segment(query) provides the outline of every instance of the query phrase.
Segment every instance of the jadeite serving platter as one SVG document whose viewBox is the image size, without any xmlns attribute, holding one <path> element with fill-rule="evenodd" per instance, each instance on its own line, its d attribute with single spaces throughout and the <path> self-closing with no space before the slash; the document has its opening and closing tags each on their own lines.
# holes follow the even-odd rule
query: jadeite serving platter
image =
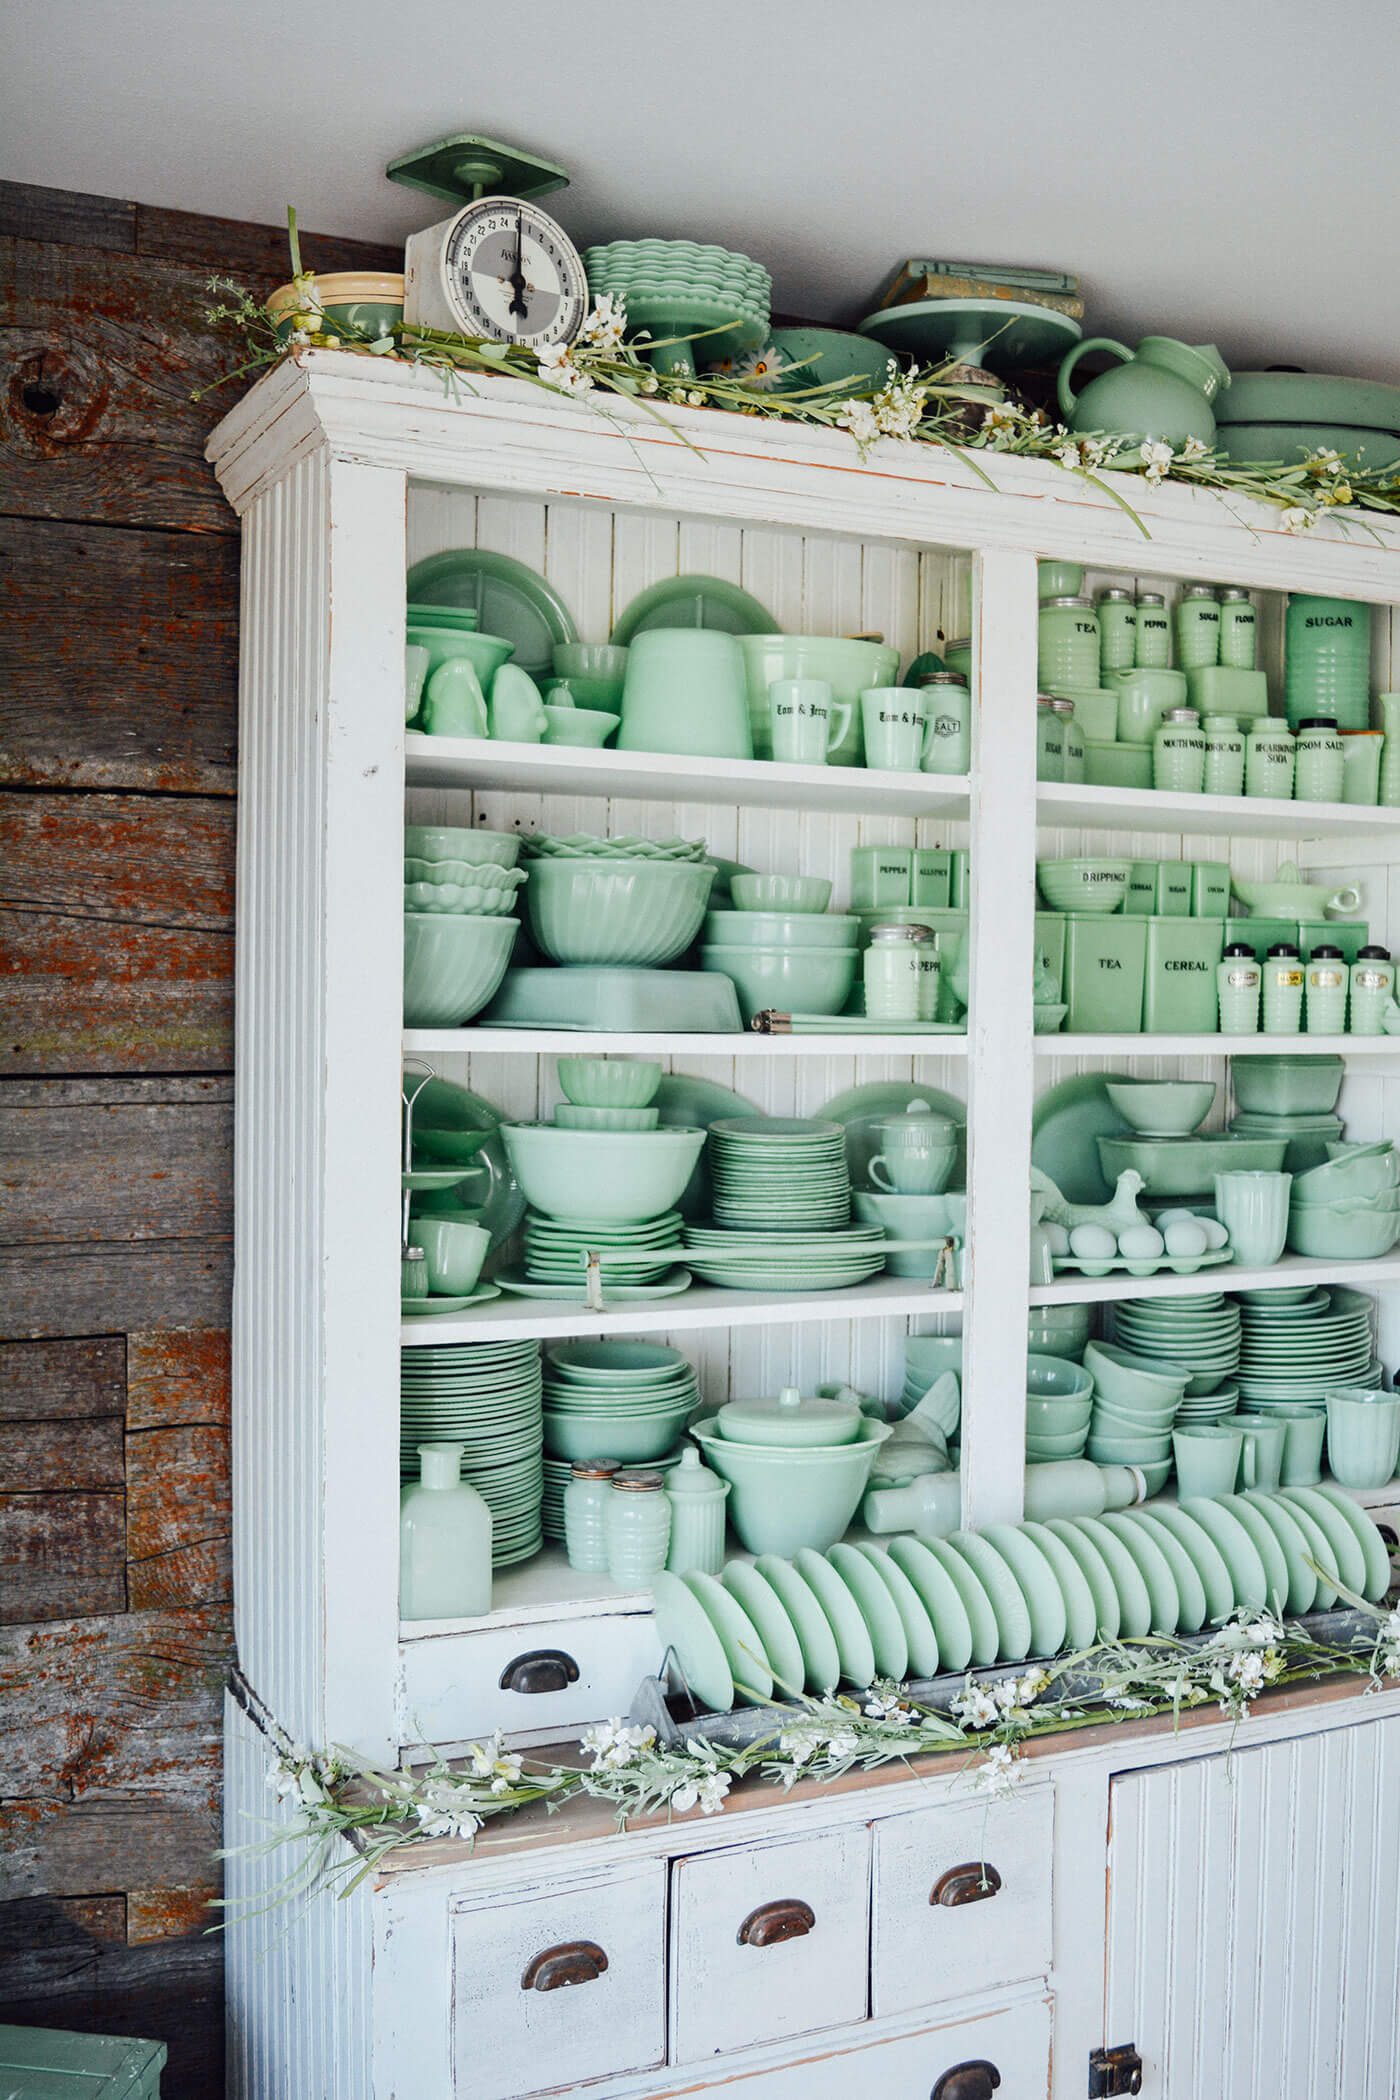
<svg viewBox="0 0 1400 2100">
<path fill-rule="evenodd" d="M 652 1590 L 658 1634 L 664 1648 L 674 1650 L 677 1666 L 694 1699 L 709 1710 L 721 1713 L 731 1711 L 736 1693 L 725 1650 L 711 1618 L 680 1576 L 664 1571 L 653 1577 Z"/>
<path fill-rule="evenodd" d="M 1098 1636 L 1098 1618 L 1093 1591 L 1081 1565 L 1064 1542 L 1043 1523 L 1026 1520 L 1020 1528 L 1040 1549 L 1056 1578 L 1066 1609 L 1066 1645 L 1072 1651 L 1079 1651 L 1094 1644 Z"/>
<path fill-rule="evenodd" d="M 761 1704 L 771 1700 L 775 1686 L 759 1631 L 734 1597 L 712 1574 L 694 1571 L 681 1578 L 710 1619 L 720 1639 L 736 1693 Z"/>
<path fill-rule="evenodd" d="M 587 1303 L 587 1284 L 574 1287 L 562 1281 L 542 1282 L 517 1272 L 501 1272 L 495 1279 L 501 1289 L 517 1296 L 581 1305 Z M 617 1304 L 639 1303 L 676 1296 L 688 1288 L 692 1279 L 689 1270 L 677 1268 L 661 1281 L 647 1285 L 603 1284 L 604 1300 Z"/>
<path fill-rule="evenodd" d="M 802 1652 L 807 1691 L 820 1694 L 833 1690 L 840 1679 L 841 1663 L 837 1643 L 825 1611 L 804 1576 L 788 1561 L 776 1555 L 762 1555 L 753 1563 L 758 1574 L 769 1582 L 792 1624 Z"/>
<path fill-rule="evenodd" d="M 1099 1637 L 1109 1641 L 1117 1639 L 1122 1629 L 1122 1605 L 1107 1562 L 1092 1540 L 1082 1533 L 1075 1531 L 1068 1519 L 1049 1519 L 1044 1526 L 1075 1560 L 1091 1591 Z"/>
<path fill-rule="evenodd" d="M 1009 1524 L 988 1525 L 981 1536 L 1000 1554 L 1020 1586 L 1030 1619 L 1031 1649 L 1041 1656 L 1059 1654 L 1064 1647 L 1068 1628 L 1066 1601 L 1054 1569 L 1038 1543 L 1021 1529 Z"/>
<path fill-rule="evenodd" d="M 925 1542 L 911 1536 L 893 1538 L 889 1550 L 890 1561 L 905 1574 L 926 1608 L 938 1639 L 942 1670 L 963 1671 L 972 1658 L 973 1636 L 968 1611 L 961 1591 L 946 1568 Z"/>
<path fill-rule="evenodd" d="M 1130 1136 L 1129 1128 L 1113 1106 L 1107 1092 L 1108 1082 L 1121 1083 L 1128 1075 L 1112 1073 L 1085 1073 L 1068 1078 L 1048 1088 L 1036 1101 L 1033 1112 L 1031 1162 L 1047 1174 L 1069 1201 L 1076 1203 L 1107 1203 L 1113 1191 L 1101 1168 L 1096 1140 L 1100 1136 Z"/>
<path fill-rule="evenodd" d="M 429 557 L 410 568 L 407 583 L 409 607 L 422 601 L 478 610 L 480 630 L 513 643 L 513 661 L 534 679 L 551 675 L 553 647 L 578 640 L 576 624 L 560 596 L 544 578 L 514 557 L 478 549 L 459 549 Z"/>
<path fill-rule="evenodd" d="M 836 1642 L 842 1678 L 854 1686 L 867 1687 L 875 1676 L 875 1659 L 872 1638 L 852 1593 L 835 1569 L 820 1554 L 810 1548 L 801 1548 L 794 1558 L 794 1565 L 816 1597 L 827 1618 Z"/>
<path fill-rule="evenodd" d="M 470 1294 L 457 1296 L 445 1295 L 432 1295 L 425 1297 L 401 1297 L 401 1314 L 405 1319 L 460 1312 L 472 1306 L 498 1298 L 501 1294 L 499 1287 L 494 1284 L 487 1284 L 479 1287 Z"/>
<path fill-rule="evenodd" d="M 900 1683 L 907 1675 L 909 1667 L 908 1645 L 901 1616 L 887 1587 L 861 1554 L 848 1544 L 838 1543 L 829 1550 L 827 1557 L 852 1594 L 871 1637 L 878 1673 Z"/>
<path fill-rule="evenodd" d="M 931 1678 L 939 1673 L 940 1654 L 936 1630 L 931 1616 L 910 1578 L 888 1553 L 868 1542 L 856 1542 L 855 1550 L 867 1560 L 889 1592 L 902 1621 L 907 1646 L 910 1673 L 915 1677 Z"/>
<path fill-rule="evenodd" d="M 983 1534 L 958 1529 L 944 1543 L 970 1567 L 988 1598 L 995 1619 L 999 1659 L 1006 1661 L 1021 1661 L 1029 1654 L 1031 1643 L 1031 1620 L 1020 1586 L 1005 1559 Z"/>
<path fill-rule="evenodd" d="M 806 1668 L 800 1641 L 790 1618 L 772 1584 L 750 1564 L 734 1560 L 722 1568 L 720 1580 L 758 1632 L 774 1680 L 776 1695 L 781 1699 L 793 1699 L 803 1688 Z"/>
<path fill-rule="evenodd" d="M 762 634 L 776 632 L 780 623 L 755 597 L 725 579 L 702 575 L 683 575 L 662 580 L 632 599 L 615 622 L 610 639 L 614 646 L 627 646 L 640 633 L 652 628 L 706 628 L 734 634 Z"/>
</svg>

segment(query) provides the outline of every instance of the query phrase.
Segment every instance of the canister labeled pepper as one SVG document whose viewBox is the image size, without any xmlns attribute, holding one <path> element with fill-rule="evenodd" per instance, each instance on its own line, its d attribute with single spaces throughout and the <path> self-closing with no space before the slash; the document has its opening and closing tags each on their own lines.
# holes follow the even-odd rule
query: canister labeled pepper
<svg viewBox="0 0 1400 2100">
<path fill-rule="evenodd" d="M 1109 671 L 1134 668 L 1136 661 L 1137 611 L 1132 593 L 1126 589 L 1114 587 L 1101 592 L 1097 602 L 1100 637 L 1100 660 L 1101 676 Z"/>
<path fill-rule="evenodd" d="M 1201 668 L 1218 663 L 1220 638 L 1220 604 L 1211 585 L 1194 581 L 1186 586 L 1176 608 L 1177 662 L 1182 669 Z"/>
<path fill-rule="evenodd" d="M 576 1570 L 587 1572 L 607 1572 L 606 1514 L 613 1476 L 619 1469 L 617 1460 L 601 1459 L 574 1463 L 564 1493 L 565 1550 L 569 1565 Z"/>
<path fill-rule="evenodd" d="M 1299 950 L 1294 943 L 1282 942 L 1270 946 L 1263 968 L 1263 1029 L 1265 1033 L 1294 1035 L 1300 1032 L 1304 986 L 1304 972 Z"/>
<path fill-rule="evenodd" d="M 1294 746 L 1292 734 L 1285 723 L 1274 717 L 1260 717 L 1252 724 L 1247 738 L 1245 792 L 1250 798 L 1291 799 L 1293 791 L 1294 763 Z"/>
<path fill-rule="evenodd" d="M 1199 715 L 1191 708 L 1168 709 L 1153 739 L 1153 787 L 1161 792 L 1198 793 L 1203 790 L 1206 746 Z"/>
<path fill-rule="evenodd" d="M 1349 972 L 1340 948 L 1325 942 L 1315 947 L 1305 967 L 1304 1025 L 1307 1033 L 1323 1035 L 1339 1035 L 1345 1030 Z"/>
<path fill-rule="evenodd" d="M 1224 1035 L 1255 1034 L 1259 1030 L 1262 986 L 1262 970 L 1251 948 L 1242 941 L 1227 945 L 1217 969 L 1219 1028 Z"/>
<path fill-rule="evenodd" d="M 1062 783 L 1064 776 L 1064 753 L 1062 720 L 1055 712 L 1054 697 L 1048 693 L 1037 694 L 1036 711 L 1037 739 L 1037 780 Z"/>
<path fill-rule="evenodd" d="M 1206 794 L 1240 797 L 1243 793 L 1245 784 L 1245 738 L 1235 717 L 1224 715 L 1207 715 L 1204 720 L 1205 757 L 1203 787 Z"/>
<path fill-rule="evenodd" d="M 1394 997 L 1395 983 L 1395 968 L 1388 951 L 1383 946 L 1368 944 L 1361 951 L 1350 973 L 1350 1029 L 1353 1034 L 1374 1036 L 1383 1032 L 1385 1014 Z"/>
<path fill-rule="evenodd" d="M 1171 660 L 1171 630 L 1164 594 L 1157 592 L 1140 592 L 1136 601 L 1136 645 L 1135 662 L 1137 668 L 1168 668 Z"/>
<path fill-rule="evenodd" d="M 1256 667 L 1257 645 L 1257 613 L 1247 590 L 1236 587 L 1226 587 L 1220 593 L 1219 662 L 1226 667 L 1251 670 Z"/>
<path fill-rule="evenodd" d="M 1044 687 L 1084 686 L 1096 688 L 1099 682 L 1100 638 L 1097 615 L 1092 601 L 1079 595 L 1050 598 L 1041 604 L 1038 621 L 1038 682 Z"/>
<path fill-rule="evenodd" d="M 1062 776 L 1065 783 L 1082 783 L 1085 778 L 1085 749 L 1084 740 L 1077 720 L 1075 703 L 1066 696 L 1056 696 L 1052 702 L 1053 710 L 1060 722 L 1063 749 Z"/>
<path fill-rule="evenodd" d="M 937 958 L 937 942 L 927 926 L 881 921 L 872 926 L 862 964 L 866 1016 L 892 1023 L 917 1021 L 920 1017 L 920 973 L 922 948 L 929 946 Z"/>
<path fill-rule="evenodd" d="M 851 907 L 856 911 L 907 906 L 911 900 L 913 848 L 893 846 L 854 847 L 851 853 Z"/>
<path fill-rule="evenodd" d="M 1300 724 L 1295 740 L 1294 799 L 1318 802 L 1339 802 L 1342 798 L 1344 774 L 1344 748 L 1336 721 L 1330 717 L 1310 717 Z"/>
</svg>

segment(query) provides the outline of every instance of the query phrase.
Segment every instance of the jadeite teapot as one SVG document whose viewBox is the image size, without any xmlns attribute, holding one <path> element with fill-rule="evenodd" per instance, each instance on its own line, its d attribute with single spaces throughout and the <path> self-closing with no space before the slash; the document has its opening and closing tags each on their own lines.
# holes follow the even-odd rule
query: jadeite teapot
<svg viewBox="0 0 1400 2100">
<path fill-rule="evenodd" d="M 1217 431 L 1212 402 L 1230 383 L 1229 372 L 1214 345 L 1191 346 L 1163 335 L 1143 338 L 1134 352 L 1112 338 L 1086 338 L 1067 354 L 1059 369 L 1057 387 L 1059 406 L 1071 429 L 1083 432 L 1104 431 L 1139 440 L 1162 440 L 1177 448 L 1193 437 L 1213 447 Z M 1108 352 L 1119 360 L 1118 367 L 1091 380 L 1077 396 L 1069 381 L 1077 362 L 1090 351 Z"/>
</svg>

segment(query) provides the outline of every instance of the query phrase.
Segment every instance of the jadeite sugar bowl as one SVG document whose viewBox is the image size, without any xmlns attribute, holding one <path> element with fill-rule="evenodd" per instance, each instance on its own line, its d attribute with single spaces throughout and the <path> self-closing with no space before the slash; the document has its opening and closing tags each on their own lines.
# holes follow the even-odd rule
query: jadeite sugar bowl
<svg viewBox="0 0 1400 2100">
<path fill-rule="evenodd" d="M 700 1443 L 709 1466 L 731 1485 L 729 1519 L 745 1550 L 789 1557 L 806 1546 L 823 1552 L 839 1541 L 856 1515 L 880 1445 L 892 1434 L 890 1425 L 861 1416 L 855 1438 L 843 1444 L 799 1446 L 739 1442 L 722 1434 L 713 1420 L 693 1423 L 690 1434 Z"/>
<path fill-rule="evenodd" d="M 520 925 L 514 917 L 482 917 L 404 912 L 404 1022 L 409 1027 L 457 1027 L 470 1019 L 491 1000 L 503 979 Z"/>
<path fill-rule="evenodd" d="M 686 1186 L 706 1139 L 704 1129 L 674 1128 L 643 1132 L 578 1131 L 547 1125 L 506 1124 L 501 1128 L 510 1164 L 530 1208 L 553 1218 L 581 1218 L 597 1223 L 635 1222 L 655 1218 L 675 1207 Z"/>
<path fill-rule="evenodd" d="M 505 869 L 515 869 L 521 850 L 519 836 L 479 828 L 406 826 L 405 831 L 405 858 L 431 863 L 458 862 L 468 865 L 489 865 Z"/>
<path fill-rule="evenodd" d="M 747 913 L 823 914 L 827 911 L 833 886 L 830 880 L 817 877 L 745 873 L 732 875 L 729 886 L 731 901 L 737 911 Z"/>
<path fill-rule="evenodd" d="M 556 963 L 658 967 L 675 959 L 689 947 L 700 927 L 716 871 L 710 863 L 580 856 L 536 859 L 532 864 L 525 899 L 532 937 L 542 953 Z"/>
<path fill-rule="evenodd" d="M 578 709 L 619 713 L 629 653 L 625 647 L 604 643 L 573 642 L 553 646 L 552 667 L 556 676 L 566 681 Z"/>
</svg>

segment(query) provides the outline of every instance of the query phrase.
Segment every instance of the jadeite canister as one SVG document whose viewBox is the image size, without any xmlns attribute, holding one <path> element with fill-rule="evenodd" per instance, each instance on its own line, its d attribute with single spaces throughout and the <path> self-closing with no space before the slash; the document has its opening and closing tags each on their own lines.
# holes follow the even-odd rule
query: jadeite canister
<svg viewBox="0 0 1400 2100">
<path fill-rule="evenodd" d="M 1230 716 L 1212 715 L 1204 719 L 1205 757 L 1203 787 L 1205 794 L 1239 797 L 1244 793 L 1245 771 L 1245 738 L 1236 719 Z"/>
<path fill-rule="evenodd" d="M 1038 624 L 1038 684 L 1043 688 L 1057 688 L 1068 685 L 1098 686 L 1100 667 L 1100 635 L 1097 615 L 1092 600 L 1078 595 L 1050 598 L 1040 605 Z"/>
<path fill-rule="evenodd" d="M 1220 1033 L 1234 1036 L 1255 1034 L 1259 1029 L 1262 986 L 1262 970 L 1250 947 L 1241 941 L 1226 946 L 1216 972 Z"/>
<path fill-rule="evenodd" d="M 1230 896 L 1230 876 L 1228 863 L 1200 861 L 1191 865 L 1191 911 L 1195 916 L 1224 918 L 1228 915 Z"/>
<path fill-rule="evenodd" d="M 1247 590 L 1235 587 L 1225 587 L 1220 593 L 1220 623 L 1219 662 L 1226 667 L 1251 670 L 1256 667 L 1257 651 L 1257 612 Z"/>
<path fill-rule="evenodd" d="M 1206 583 L 1188 583 L 1176 605 L 1177 663 L 1183 669 L 1201 668 L 1218 662 L 1220 651 L 1220 605 L 1212 587 Z"/>
<path fill-rule="evenodd" d="M 1148 924 L 1146 918 L 1099 914 L 1065 913 L 1065 959 L 1061 994 L 1068 1008 L 1065 1023 L 1066 1032 L 1095 1033 L 1137 1033 L 1141 1027 Z"/>
<path fill-rule="evenodd" d="M 1142 1027 L 1145 1033 L 1215 1034 L 1218 1010 L 1217 967 L 1223 955 L 1224 920 L 1154 916 L 1147 920 Z"/>
<path fill-rule="evenodd" d="M 939 909 L 949 909 L 951 897 L 951 852 L 945 848 L 914 848 L 910 902 L 914 906 L 924 905 Z"/>
<path fill-rule="evenodd" d="M 1193 873 L 1191 864 L 1181 860 L 1161 860 L 1156 863 L 1155 901 L 1152 908 L 1159 916 L 1190 917 L 1193 909 Z"/>
<path fill-rule="evenodd" d="M 1035 916 L 1035 940 L 1038 954 L 1043 957 L 1047 968 L 1058 982 L 1063 982 L 1065 962 L 1065 927 L 1063 915 L 1056 912 L 1037 912 Z"/>
<path fill-rule="evenodd" d="M 1335 944 L 1325 943 L 1315 948 L 1304 966 L 1304 1027 L 1307 1034 L 1338 1035 L 1345 1031 L 1349 972 L 1341 950 Z"/>
<path fill-rule="evenodd" d="M 853 911 L 864 911 L 907 906 L 911 900 L 913 848 L 891 845 L 853 848 L 851 854 L 851 901 Z"/>
<path fill-rule="evenodd" d="M 1037 752 L 1036 778 L 1041 781 L 1062 783 L 1064 776 L 1063 725 L 1054 708 L 1054 696 L 1044 693 L 1037 695 L 1036 710 Z"/>
<path fill-rule="evenodd" d="M 1370 727 L 1369 686 L 1371 655 L 1371 607 L 1360 602 L 1296 593 L 1290 597 L 1285 618 L 1285 659 L 1284 704 L 1288 723 L 1295 728 L 1307 717 L 1328 716 L 1345 730 Z"/>
<path fill-rule="evenodd" d="M 570 1567 L 583 1572 L 607 1572 L 606 1513 L 613 1475 L 619 1470 L 618 1462 L 609 1460 L 575 1462 L 564 1492 L 565 1550 Z"/>
<path fill-rule="evenodd" d="M 639 1471 L 617 1472 L 610 1488 L 606 1512 L 607 1572 L 612 1580 L 630 1588 L 645 1588 L 666 1565 L 671 1523 L 671 1508 L 661 1472 Z"/>
<path fill-rule="evenodd" d="M 1252 724 L 1247 740 L 1245 791 L 1249 798 L 1292 799 L 1295 756 L 1293 737 L 1287 725 L 1276 717 L 1261 717 Z"/>
<path fill-rule="evenodd" d="M 1294 799 L 1314 802 L 1341 802 L 1344 773 L 1344 746 L 1336 721 L 1326 716 L 1305 719 L 1299 726 L 1295 741 Z"/>
<path fill-rule="evenodd" d="M 1053 709 L 1060 722 L 1063 754 L 1062 775 L 1064 783 L 1083 783 L 1085 778 L 1085 745 L 1083 735 L 1077 720 L 1075 703 L 1069 698 L 1057 695 L 1052 702 Z"/>
<path fill-rule="evenodd" d="M 671 1508 L 670 1532 L 665 1565 L 672 1572 L 680 1574 L 691 1572 L 718 1573 L 725 1559 L 725 1505 L 730 1486 L 702 1463 L 699 1452 L 688 1444 L 679 1463 L 668 1472 L 665 1492 Z"/>
<path fill-rule="evenodd" d="M 1297 945 L 1284 942 L 1271 946 L 1263 964 L 1263 1031 L 1267 1034 L 1296 1034 L 1300 1032 L 1304 989 L 1304 971 Z"/>
<path fill-rule="evenodd" d="M 1371 730 L 1340 732 L 1343 745 L 1343 802 L 1350 805 L 1375 806 L 1379 799 L 1382 759 L 1386 740 L 1382 732 Z"/>
<path fill-rule="evenodd" d="M 1350 971 L 1350 1029 L 1353 1034 L 1373 1036 L 1383 1032 L 1384 1015 L 1394 997 L 1395 968 L 1387 950 L 1378 945 L 1367 944 Z"/>
<path fill-rule="evenodd" d="M 1204 732 L 1198 715 L 1191 708 L 1168 710 L 1153 739 L 1153 786 L 1155 790 L 1172 793 L 1199 793 L 1203 790 L 1206 746 Z"/>
<path fill-rule="evenodd" d="M 1129 881 L 1122 908 L 1124 913 L 1135 916 L 1147 916 L 1157 911 L 1157 883 L 1159 863 L 1155 861 L 1138 861 L 1130 864 Z"/>
<path fill-rule="evenodd" d="M 1097 602 L 1097 612 L 1100 634 L 1100 676 L 1110 670 L 1134 668 L 1136 661 L 1137 608 L 1131 591 L 1113 586 L 1101 593 Z"/>
<path fill-rule="evenodd" d="M 1141 592 L 1136 599 L 1135 662 L 1137 668 L 1168 668 L 1171 660 L 1171 626 L 1164 595 L 1157 592 Z"/>
<path fill-rule="evenodd" d="M 894 1024 L 920 1019 L 920 950 L 929 945 L 937 957 L 937 943 L 923 926 L 907 923 L 879 922 L 869 928 L 869 943 L 861 960 L 866 1017 Z"/>
</svg>

